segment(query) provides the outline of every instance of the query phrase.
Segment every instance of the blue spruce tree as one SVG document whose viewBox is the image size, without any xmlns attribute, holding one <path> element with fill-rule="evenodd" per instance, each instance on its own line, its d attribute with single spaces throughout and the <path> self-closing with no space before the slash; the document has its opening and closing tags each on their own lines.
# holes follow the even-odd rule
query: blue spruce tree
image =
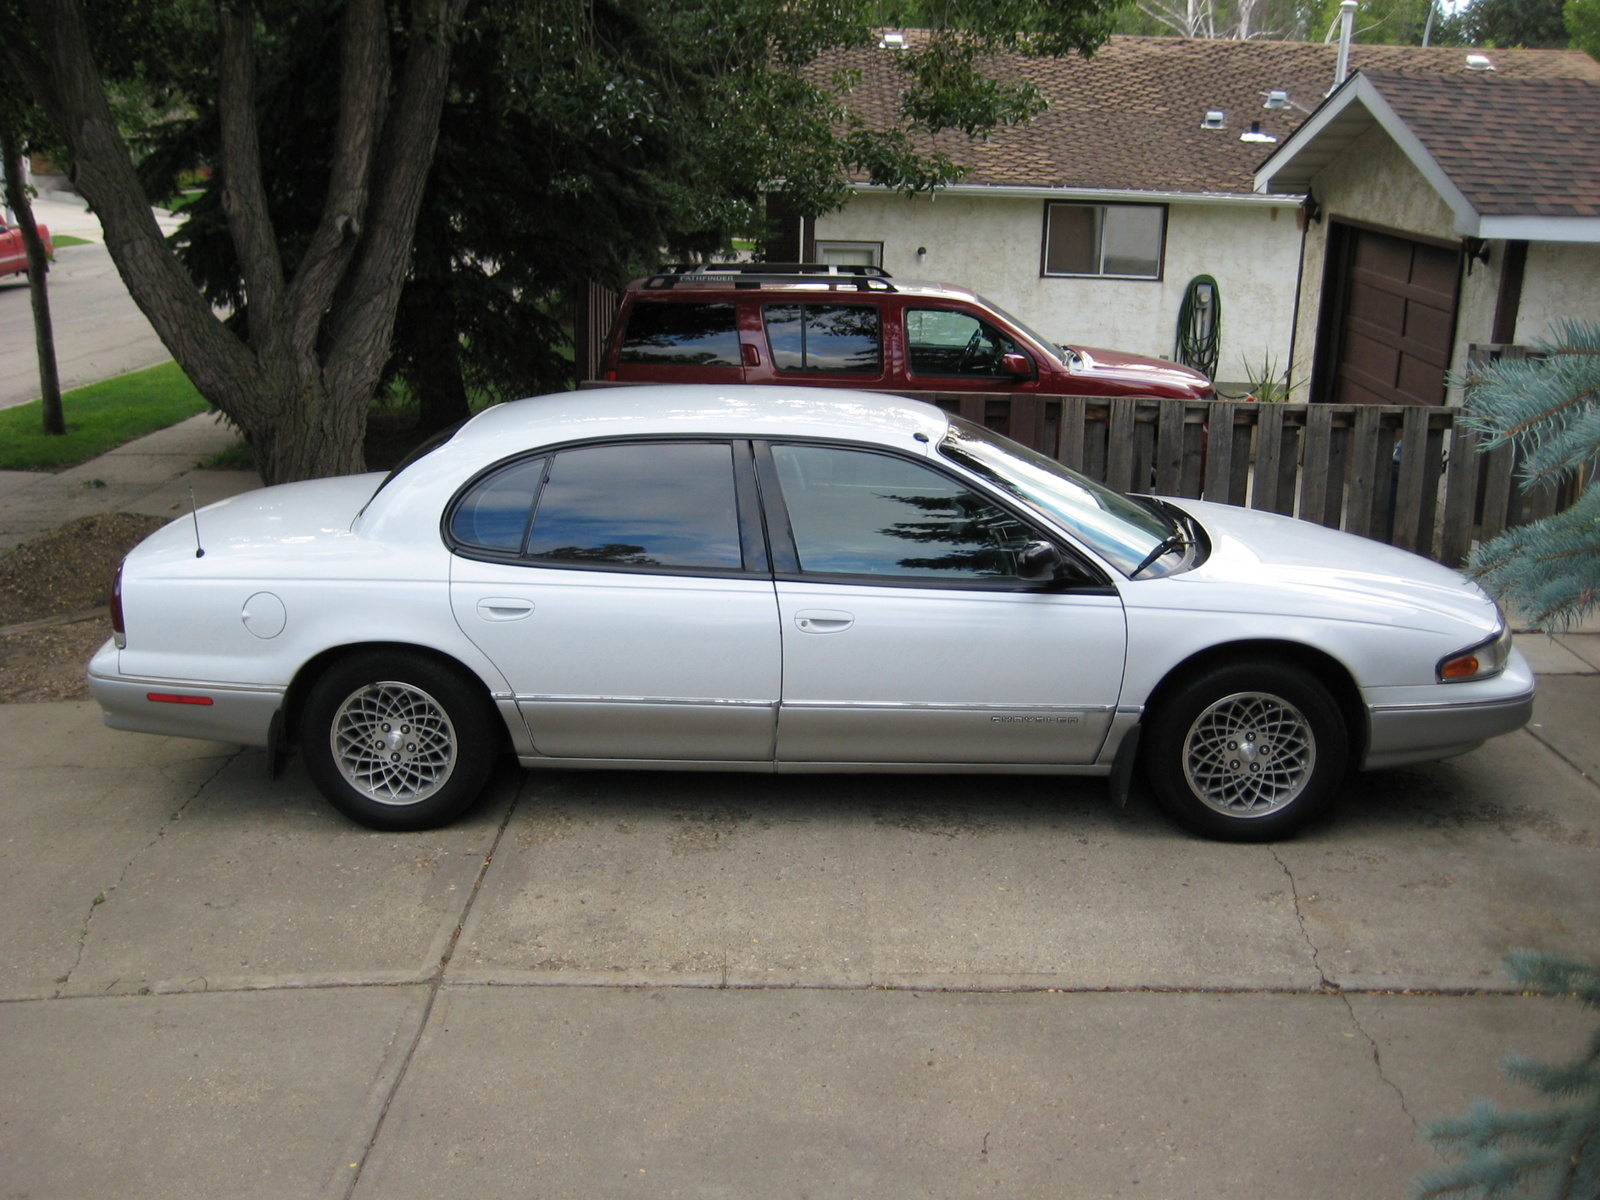
<svg viewBox="0 0 1600 1200">
<path fill-rule="evenodd" d="M 1516 1056 L 1501 1065 L 1508 1077 L 1543 1094 L 1552 1104 L 1539 1110 L 1504 1110 L 1486 1100 L 1476 1103 L 1465 1116 L 1433 1123 L 1427 1133 L 1436 1146 L 1459 1161 L 1417 1180 L 1417 1200 L 1451 1197 L 1496 1200 L 1525 1197 L 1535 1200 L 1597 1200 L 1600 1196 L 1600 1032 L 1598 1028 L 1590 1037 L 1586 1051 L 1570 1063 L 1552 1065 Z M 1506 962 L 1509 972 L 1523 987 L 1546 994 L 1575 996 L 1587 1008 L 1600 1010 L 1600 967 L 1528 950 L 1514 951 Z"/>
<path fill-rule="evenodd" d="M 1555 488 L 1589 474 L 1576 504 L 1550 517 L 1512 529 L 1480 545 L 1469 559 L 1469 569 L 1494 596 L 1516 609 L 1521 618 L 1535 627 L 1558 633 L 1593 611 L 1600 599 L 1600 486 L 1593 477 L 1600 458 L 1600 322 L 1568 320 L 1558 323 L 1556 339 L 1536 344 L 1540 357 L 1502 361 L 1469 372 L 1464 379 L 1466 427 L 1486 436 L 1482 450 L 1513 442 L 1522 457 L 1520 476 L 1525 486 Z"/>
</svg>

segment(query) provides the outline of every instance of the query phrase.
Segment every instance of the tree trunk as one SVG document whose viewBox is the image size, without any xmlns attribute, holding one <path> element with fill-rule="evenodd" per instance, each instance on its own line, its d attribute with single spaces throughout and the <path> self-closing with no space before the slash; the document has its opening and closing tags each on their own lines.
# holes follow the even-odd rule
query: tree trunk
<svg viewBox="0 0 1600 1200">
<path fill-rule="evenodd" d="M 61 435 L 66 432 L 60 389 L 46 279 L 48 262 L 24 183 L 24 154 L 20 139 L 13 128 L 0 129 L 0 156 L 4 160 L 6 201 L 16 215 L 28 257 L 28 277 L 33 314 L 40 379 L 43 426 L 44 433 Z"/>
<path fill-rule="evenodd" d="M 219 13 L 224 209 L 243 271 L 249 312 L 248 345 L 221 324 L 161 236 L 111 112 L 92 52 L 84 0 L 24 0 L 38 38 L 0 40 L 0 52 L 49 116 L 73 153 L 76 184 L 103 220 L 109 251 L 132 297 L 200 392 L 242 429 L 266 483 L 360 472 L 367 410 L 389 352 L 394 314 L 407 267 L 424 182 L 432 162 L 455 32 L 466 0 L 410 0 L 406 59 L 397 79 L 390 77 L 391 32 L 384 0 L 345 0 L 339 116 L 330 181 L 320 222 L 292 280 L 284 280 L 253 132 L 256 111 L 253 32 L 258 15 L 248 0 L 222 5 Z"/>
</svg>

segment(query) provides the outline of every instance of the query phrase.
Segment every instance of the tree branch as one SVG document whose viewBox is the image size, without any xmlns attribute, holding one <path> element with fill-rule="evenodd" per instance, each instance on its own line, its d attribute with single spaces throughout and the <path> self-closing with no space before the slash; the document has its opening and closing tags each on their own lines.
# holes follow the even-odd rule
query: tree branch
<svg viewBox="0 0 1600 1200">
<path fill-rule="evenodd" d="M 261 173 L 256 107 L 255 14 L 249 0 L 224 0 L 219 5 L 220 40 L 218 109 L 220 118 L 223 189 L 221 198 L 238 258 L 249 304 L 265 318 L 277 310 L 283 291 L 283 272 Z"/>
<path fill-rule="evenodd" d="M 408 51 L 380 142 L 367 223 L 356 258 L 346 278 L 337 305 L 338 323 L 329 330 L 330 348 L 325 363 L 330 385 L 336 388 L 374 385 L 385 359 L 394 322 L 397 297 L 409 265 L 413 233 L 436 146 L 454 36 L 467 0 L 413 0 Z"/>
<path fill-rule="evenodd" d="M 314 349 L 324 315 L 343 280 L 364 229 L 370 197 L 371 174 L 382 127 L 389 77 L 389 52 L 385 8 L 382 0 L 348 0 L 344 13 L 339 114 L 333 147 L 328 187 L 321 220 L 291 284 L 294 326 L 290 335 L 295 346 L 309 352 Z"/>
<path fill-rule="evenodd" d="M 81 0 L 25 0 L 38 37 L 37 57 L 7 53 L 70 149 L 75 168 L 74 183 L 92 205 L 104 228 L 107 248 L 136 303 L 196 386 L 230 415 L 249 411 L 255 399 L 250 387 L 259 369 L 249 350 L 218 321 L 185 270 L 169 250 L 138 179 L 126 145 L 113 118 L 92 52 Z"/>
</svg>

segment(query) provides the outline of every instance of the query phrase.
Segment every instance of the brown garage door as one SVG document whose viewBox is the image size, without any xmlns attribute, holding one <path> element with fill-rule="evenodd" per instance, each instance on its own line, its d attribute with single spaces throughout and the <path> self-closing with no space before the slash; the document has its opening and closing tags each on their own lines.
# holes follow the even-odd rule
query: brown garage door
<svg viewBox="0 0 1600 1200">
<path fill-rule="evenodd" d="M 1445 380 L 1453 339 L 1459 275 L 1458 251 L 1350 226 L 1335 226 L 1335 286 L 1325 300 L 1333 306 L 1336 351 L 1320 398 L 1339 403 L 1440 405 L 1445 401 Z"/>
</svg>

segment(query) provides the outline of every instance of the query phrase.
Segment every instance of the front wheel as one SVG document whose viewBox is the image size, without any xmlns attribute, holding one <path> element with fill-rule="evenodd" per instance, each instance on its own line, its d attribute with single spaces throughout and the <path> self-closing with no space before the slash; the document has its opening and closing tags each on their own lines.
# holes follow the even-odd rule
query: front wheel
<svg viewBox="0 0 1600 1200">
<path fill-rule="evenodd" d="M 1291 663 L 1265 661 L 1218 666 L 1192 679 L 1164 701 L 1152 719 L 1145 768 L 1163 808 L 1177 821 L 1202 836 L 1235 841 L 1264 841 L 1289 836 L 1313 818 L 1331 801 L 1346 772 L 1349 738 L 1341 712 L 1323 685 L 1307 672 Z"/>
<path fill-rule="evenodd" d="M 307 699 L 301 739 L 310 775 L 324 796 L 346 816 L 371 828 L 393 832 L 434 828 L 456 819 L 478 799 L 493 769 L 498 743 L 496 717 L 486 698 L 456 672 L 422 655 L 394 650 L 357 655 L 334 666 L 313 687 Z"/>
</svg>

